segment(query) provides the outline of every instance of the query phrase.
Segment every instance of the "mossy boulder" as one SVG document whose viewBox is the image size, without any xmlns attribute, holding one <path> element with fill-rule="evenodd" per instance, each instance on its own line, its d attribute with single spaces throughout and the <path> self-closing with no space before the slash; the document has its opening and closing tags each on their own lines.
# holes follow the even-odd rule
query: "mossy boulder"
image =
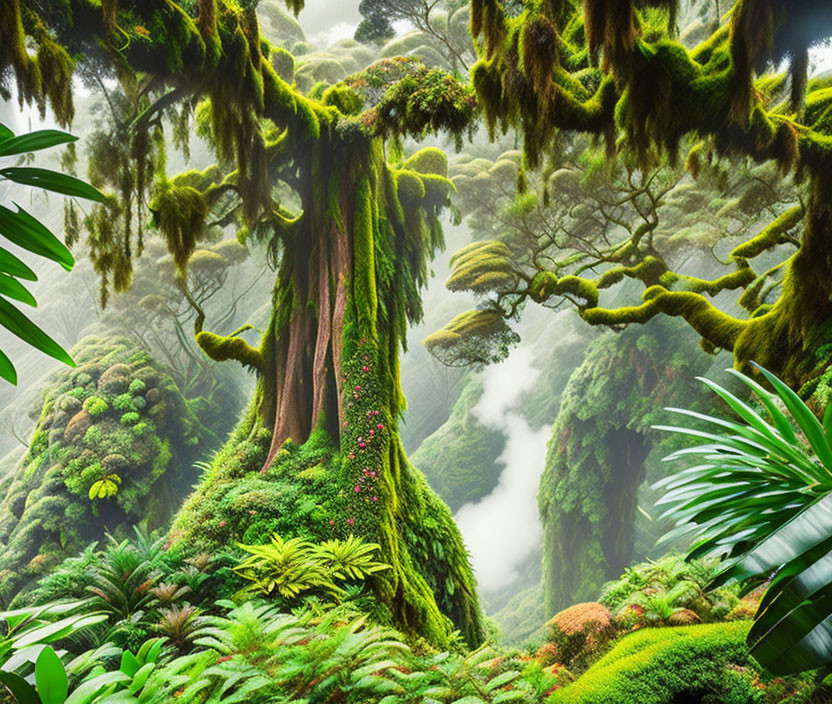
<svg viewBox="0 0 832 704">
<path fill-rule="evenodd" d="M 0 603 L 7 603 L 16 591 L 89 542 L 126 529 L 147 518 L 159 525 L 168 519 L 194 483 L 193 463 L 219 440 L 201 425 L 171 379 L 148 354 L 128 340 L 104 336 L 85 338 L 72 352 L 78 368 L 56 372 L 45 392 L 42 411 L 27 453 L 3 482 L 0 506 L 0 562 L 4 567 L 4 576 L 0 576 Z M 102 492 L 103 481 L 118 489 L 114 493 Z M 147 410 L 162 406 L 167 412 L 154 415 Z M 155 401 L 150 405 L 137 393 L 144 393 Z M 134 402 L 141 397 L 144 407 Z"/>
<path fill-rule="evenodd" d="M 627 636 L 572 684 L 555 692 L 548 701 L 552 704 L 673 704 L 680 702 L 720 701 L 752 702 L 761 700 L 752 698 L 715 698 L 717 694 L 737 693 L 731 668 L 740 668 L 750 663 L 745 641 L 750 622 L 736 622 L 728 624 L 715 624 L 670 628 L 645 629 Z M 749 686 L 746 692 L 750 697 L 753 693 Z"/>
</svg>

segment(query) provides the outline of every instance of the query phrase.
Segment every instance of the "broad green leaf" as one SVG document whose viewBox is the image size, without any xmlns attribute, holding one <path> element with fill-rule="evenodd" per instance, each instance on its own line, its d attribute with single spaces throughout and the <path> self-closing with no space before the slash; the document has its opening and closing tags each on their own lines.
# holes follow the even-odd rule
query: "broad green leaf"
<svg viewBox="0 0 832 704">
<path fill-rule="evenodd" d="M 817 594 L 832 584 L 832 544 L 827 540 L 815 548 L 791 561 L 779 571 L 767 590 L 752 628 L 749 634 L 749 642 L 755 642 L 780 621 L 785 618 L 805 600 Z"/>
<path fill-rule="evenodd" d="M 57 262 L 69 272 L 73 267 L 75 262 L 74 258 L 65 245 L 40 222 L 15 203 L 18 210 L 14 212 L 4 206 L 0 206 L 0 234 L 19 246 L 40 256 Z"/>
<path fill-rule="evenodd" d="M 6 141 L 4 140 L 10 139 L 14 137 L 14 133 L 6 126 L 0 122 L 0 140 Z"/>
<path fill-rule="evenodd" d="M 107 614 L 93 614 L 88 616 L 72 616 L 27 632 L 16 641 L 16 647 L 21 648 L 39 643 L 49 643 L 88 627 L 107 620 Z"/>
<path fill-rule="evenodd" d="M 4 273 L 0 272 L 0 294 L 34 307 L 37 307 L 37 302 L 25 287 L 16 279 Z"/>
<path fill-rule="evenodd" d="M 822 597 L 805 602 L 751 646 L 751 653 L 757 661 L 774 675 L 785 675 L 822 667 L 832 662 L 832 590 L 828 590 Z"/>
<path fill-rule="evenodd" d="M 17 278 L 32 281 L 37 281 L 38 277 L 27 265 L 16 256 L 4 248 L 0 247 L 0 272 L 4 272 Z"/>
<path fill-rule="evenodd" d="M 57 130 L 41 130 L 0 141 L 0 156 L 8 156 L 43 150 L 51 147 L 76 141 L 78 138 L 68 133 Z"/>
<path fill-rule="evenodd" d="M 4 299 L 0 298 L 0 324 L 32 346 L 60 361 L 72 367 L 76 365 L 67 352 L 50 337 L 18 310 Z"/>
<path fill-rule="evenodd" d="M 123 683 L 129 682 L 130 678 L 120 671 L 104 673 L 103 674 L 86 681 L 77 687 L 67 699 L 65 704 L 88 704 L 100 693 L 106 688 Z"/>
<path fill-rule="evenodd" d="M 735 566 L 721 573 L 714 581 L 714 586 L 719 586 L 729 580 L 743 580 L 749 577 L 767 574 L 814 547 L 832 535 L 832 496 L 825 496 L 811 504 L 775 531 L 770 536 L 747 552 L 741 561 Z"/>
<path fill-rule="evenodd" d="M 6 354 L 0 349 L 0 378 L 4 379 L 13 385 L 17 385 L 17 374 L 16 370 Z"/>
<path fill-rule="evenodd" d="M 136 657 L 129 650 L 125 650 L 122 654 L 120 669 L 122 672 L 131 677 L 142 667 Z"/>
<path fill-rule="evenodd" d="M 0 681 L 8 690 L 11 693 L 18 704 L 42 704 L 35 689 L 20 676 L 10 672 L 0 671 Z"/>
<path fill-rule="evenodd" d="M 90 603 L 89 600 L 78 600 L 74 601 L 70 601 L 50 603 L 38 606 L 32 606 L 8 611 L 0 612 L 0 618 L 6 621 L 10 629 L 13 629 L 28 619 L 68 613 L 77 610 Z"/>
<path fill-rule="evenodd" d="M 43 704 L 64 704 L 68 691 L 68 680 L 64 666 L 60 659 L 51 647 L 46 647 L 41 651 L 35 666 L 35 678 L 37 691 Z"/>
<path fill-rule="evenodd" d="M 78 197 L 100 202 L 105 201 L 105 196 L 92 186 L 77 178 L 46 169 L 31 167 L 8 167 L 0 170 L 0 175 L 16 183 L 35 187 L 69 196 Z"/>
</svg>

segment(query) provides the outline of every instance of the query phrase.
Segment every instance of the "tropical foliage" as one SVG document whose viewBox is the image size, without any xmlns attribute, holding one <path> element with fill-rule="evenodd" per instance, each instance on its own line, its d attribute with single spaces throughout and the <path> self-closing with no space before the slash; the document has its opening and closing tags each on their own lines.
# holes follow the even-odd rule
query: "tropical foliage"
<svg viewBox="0 0 832 704">
<path fill-rule="evenodd" d="M 669 409 L 695 423 L 694 427 L 658 426 L 663 430 L 684 434 L 700 442 L 670 455 L 669 461 L 697 462 L 660 482 L 666 493 L 660 502 L 678 524 L 672 536 L 687 535 L 696 539 L 689 557 L 719 554 L 727 559 L 710 586 L 739 582 L 744 594 L 770 580 L 747 640 L 755 658 L 774 673 L 788 673 L 820 667 L 832 662 L 830 607 L 827 594 L 832 584 L 832 519 L 832 404 L 828 405 L 823 424 L 793 390 L 766 370 L 758 367 L 774 394 L 743 373 L 729 369 L 751 395 L 756 406 L 705 378 L 701 381 L 728 405 L 738 420 L 730 420 L 681 409 Z"/>
<path fill-rule="evenodd" d="M 312 592 L 322 594 L 337 601 L 344 593 L 338 583 L 359 582 L 378 572 L 389 569 L 388 565 L 375 561 L 372 556 L 380 547 L 351 535 L 345 540 L 331 540 L 316 544 L 299 538 L 285 540 L 275 532 L 266 545 L 239 545 L 249 556 L 233 569 L 250 583 L 245 591 L 250 594 L 276 595 L 291 600 L 305 593 Z"/>
<path fill-rule="evenodd" d="M 0 247 L 0 325 L 35 348 L 71 366 L 75 366 L 68 353 L 9 301 L 13 300 L 35 307 L 37 302 L 20 281 L 36 281 L 38 277 L 32 269 L 7 249 Z M 0 204 L 0 236 L 24 250 L 59 264 L 68 271 L 73 268 L 75 261 L 68 248 L 39 221 L 15 203 L 15 211 Z M 105 197 L 93 187 L 74 177 L 38 167 L 15 165 L 0 167 L 0 188 L 4 181 L 74 197 L 102 201 Z M 77 138 L 67 133 L 56 130 L 41 130 L 26 134 L 16 135 L 0 122 L 0 158 L 24 155 L 56 146 L 74 142 Z M 12 383 L 17 383 L 17 372 L 7 356 L 0 348 L 0 377 Z"/>
</svg>

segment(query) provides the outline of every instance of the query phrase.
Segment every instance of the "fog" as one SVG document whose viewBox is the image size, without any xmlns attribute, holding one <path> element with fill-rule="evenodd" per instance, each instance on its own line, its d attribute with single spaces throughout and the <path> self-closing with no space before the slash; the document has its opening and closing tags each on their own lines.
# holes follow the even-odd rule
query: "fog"
<svg viewBox="0 0 832 704">
<path fill-rule="evenodd" d="M 537 490 L 546 459 L 547 444 L 551 430 L 549 425 L 534 430 L 519 413 L 524 393 L 532 389 L 541 374 L 533 365 L 534 358 L 530 348 L 522 347 L 516 349 L 505 361 L 484 370 L 484 392 L 473 413 L 487 427 L 506 436 L 505 450 L 498 460 L 505 467 L 495 490 L 481 501 L 467 504 L 460 509 L 455 517 L 471 554 L 473 567 L 481 588 L 485 590 L 496 590 L 511 584 L 518 576 L 517 569 L 540 542 L 542 534 L 537 505 Z"/>
<path fill-rule="evenodd" d="M 307 0 L 305 7 L 299 15 L 298 19 L 305 32 L 310 43 L 321 48 L 325 48 L 337 40 L 352 37 L 361 19 L 358 9 L 359 4 L 358 0 L 340 0 L 334 3 L 329 0 Z"/>
</svg>

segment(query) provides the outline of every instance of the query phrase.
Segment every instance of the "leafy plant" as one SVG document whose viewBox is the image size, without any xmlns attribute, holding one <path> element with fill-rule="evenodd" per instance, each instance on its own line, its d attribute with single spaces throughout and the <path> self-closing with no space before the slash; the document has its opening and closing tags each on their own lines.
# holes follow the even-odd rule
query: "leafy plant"
<svg viewBox="0 0 832 704">
<path fill-rule="evenodd" d="M 35 348 L 73 367 L 73 361 L 66 351 L 9 301 L 14 300 L 33 307 L 37 305 L 36 300 L 20 281 L 37 281 L 37 276 L 30 267 L 9 251 L 0 246 L 0 325 Z M 68 271 L 74 267 L 74 258 L 67 248 L 41 223 L 14 202 L 15 211 L 0 204 L 0 236 L 31 253 L 58 263 Z M 46 169 L 18 165 L 0 168 L 0 183 L 4 180 L 69 196 L 84 198 L 100 202 L 105 198 L 98 190 L 78 179 Z M 55 130 L 42 130 L 17 136 L 7 127 L 0 122 L 0 157 L 17 156 L 72 142 L 77 138 L 67 133 Z M 17 372 L 7 355 L 0 348 L 0 377 L 13 384 L 17 384 Z"/>
<path fill-rule="evenodd" d="M 233 569 L 251 584 L 244 590 L 249 593 L 275 594 L 287 599 L 294 599 L 303 593 L 312 591 L 322 593 L 337 600 L 344 594 L 337 582 L 362 580 L 390 567 L 374 560 L 373 555 L 380 546 L 352 536 L 343 541 L 331 540 L 317 544 L 297 538 L 285 540 L 275 532 L 266 545 L 239 545 L 242 549 L 251 555 Z"/>
<path fill-rule="evenodd" d="M 108 498 L 114 496 L 118 491 L 122 481 L 118 474 L 112 473 L 93 483 L 89 491 L 89 497 L 91 500 L 96 498 L 101 499 Z"/>
<path fill-rule="evenodd" d="M 698 539 L 688 555 L 693 558 L 717 553 L 728 558 L 710 587 L 738 582 L 744 595 L 771 578 L 748 637 L 752 655 L 773 674 L 788 674 L 832 664 L 832 535 L 832 403 L 827 408 L 822 424 L 793 390 L 765 369 L 757 367 L 774 390 L 772 394 L 751 378 L 729 369 L 750 391 L 764 410 L 764 416 L 726 389 L 706 379 L 700 380 L 733 410 L 740 422 L 679 409 L 668 409 L 703 424 L 706 429 L 662 426 L 658 429 L 694 436 L 701 443 L 678 451 L 667 459 L 698 462 L 657 484 L 667 490 L 660 502 L 669 508 L 665 513 L 678 523 L 671 536 L 691 535 Z"/>
</svg>

